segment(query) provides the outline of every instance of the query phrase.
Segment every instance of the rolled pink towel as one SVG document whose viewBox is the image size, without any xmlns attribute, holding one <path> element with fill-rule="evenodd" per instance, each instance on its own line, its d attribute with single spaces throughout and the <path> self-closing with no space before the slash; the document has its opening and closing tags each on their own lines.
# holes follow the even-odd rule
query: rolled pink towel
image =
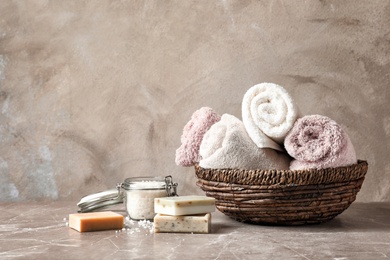
<svg viewBox="0 0 390 260">
<path fill-rule="evenodd" d="M 202 141 L 204 135 L 210 127 L 221 119 L 221 116 L 215 112 L 212 108 L 207 107 L 203 107 L 198 110 L 194 112 L 192 116 L 190 121 L 185 125 L 181 139 L 181 145 L 176 151 L 176 156 L 175 160 L 177 165 L 184 166 L 192 166 L 197 163 L 201 160 L 199 153 L 199 148 Z"/>
<path fill-rule="evenodd" d="M 299 119 L 295 123 L 293 127 L 286 137 L 284 143 L 286 151 L 296 160 L 291 161 L 290 168 L 292 170 L 314 168 L 320 169 L 323 168 L 331 168 L 351 165 L 357 162 L 355 151 L 349 137 L 339 124 L 325 116 L 317 115 L 310 115 Z"/>
</svg>

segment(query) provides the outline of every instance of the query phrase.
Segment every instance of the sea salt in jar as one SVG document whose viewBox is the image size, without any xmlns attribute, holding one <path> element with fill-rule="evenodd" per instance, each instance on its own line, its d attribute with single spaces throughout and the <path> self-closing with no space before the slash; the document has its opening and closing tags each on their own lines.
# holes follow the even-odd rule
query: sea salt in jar
<svg viewBox="0 0 390 260">
<path fill-rule="evenodd" d="M 122 184 L 122 188 L 125 192 L 124 200 L 126 205 L 126 209 L 128 214 L 131 219 L 138 220 L 142 220 L 144 219 L 151 220 L 155 217 L 154 208 L 154 198 L 165 197 L 170 196 L 169 191 L 166 187 L 168 185 L 167 181 L 167 177 L 135 177 L 131 178 L 127 178 Z"/>
</svg>

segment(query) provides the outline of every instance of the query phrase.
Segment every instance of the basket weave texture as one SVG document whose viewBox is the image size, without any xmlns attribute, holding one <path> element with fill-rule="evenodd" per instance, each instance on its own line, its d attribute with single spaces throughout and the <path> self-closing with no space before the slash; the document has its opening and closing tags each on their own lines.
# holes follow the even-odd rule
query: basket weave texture
<svg viewBox="0 0 390 260">
<path fill-rule="evenodd" d="M 238 221 L 259 224 L 296 225 L 322 223 L 330 220 L 347 209 L 356 198 L 357 193 L 359 192 L 369 166 L 366 161 L 359 160 L 357 164 L 345 167 L 321 169 L 291 170 L 253 170 L 231 169 L 204 169 L 195 164 L 195 172 L 198 179 L 197 184 L 207 195 L 216 199 L 216 208 L 226 215 Z"/>
</svg>

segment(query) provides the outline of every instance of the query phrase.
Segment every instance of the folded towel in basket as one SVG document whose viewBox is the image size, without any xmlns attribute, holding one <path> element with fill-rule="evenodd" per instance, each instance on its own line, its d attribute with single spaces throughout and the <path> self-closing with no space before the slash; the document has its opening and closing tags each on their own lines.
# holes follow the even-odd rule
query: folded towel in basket
<svg viewBox="0 0 390 260">
<path fill-rule="evenodd" d="M 251 138 L 256 145 L 261 148 L 267 147 L 283 151 L 283 150 L 277 143 L 282 144 L 286 135 L 291 128 L 298 117 L 298 109 L 291 97 L 285 89 L 277 84 L 269 83 L 261 83 L 250 88 L 245 94 L 242 103 L 242 114 L 243 122 L 248 133 Z M 264 134 L 271 138 L 273 141 L 264 138 Z"/>
<path fill-rule="evenodd" d="M 200 158 L 199 152 L 199 148 L 204 135 L 209 128 L 215 123 L 219 121 L 221 117 L 211 108 L 207 107 L 203 107 L 198 110 L 194 112 L 189 122 L 185 125 L 181 139 L 181 145 L 176 151 L 176 156 L 175 161 L 177 165 L 186 166 L 191 166 L 199 162 Z"/>
<path fill-rule="evenodd" d="M 220 121 L 211 126 L 204 136 L 199 151 L 202 158 L 199 163 L 200 166 L 204 168 L 228 168 L 251 169 L 289 169 L 290 157 L 286 154 L 280 153 L 275 150 L 268 148 L 260 148 L 255 145 L 248 135 L 242 122 L 237 118 L 228 114 L 224 114 Z"/>
<path fill-rule="evenodd" d="M 284 143 L 287 151 L 295 160 L 291 161 L 290 169 L 294 170 L 298 169 L 315 168 L 330 168 L 355 164 L 357 162 L 356 153 L 349 137 L 339 124 L 325 116 L 317 115 L 310 115 L 297 120 L 293 127 L 286 137 Z"/>
</svg>

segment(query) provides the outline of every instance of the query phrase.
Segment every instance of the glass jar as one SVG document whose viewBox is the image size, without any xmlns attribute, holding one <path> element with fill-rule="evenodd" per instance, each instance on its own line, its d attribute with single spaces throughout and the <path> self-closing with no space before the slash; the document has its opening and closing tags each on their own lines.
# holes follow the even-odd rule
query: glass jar
<svg viewBox="0 0 390 260">
<path fill-rule="evenodd" d="M 144 219 L 151 220 L 155 217 L 154 208 L 154 199 L 157 198 L 171 196 L 168 192 L 167 187 L 166 177 L 134 177 L 128 178 L 122 183 L 122 188 L 125 192 L 124 199 L 128 215 L 131 219 L 138 220 L 142 220 Z"/>
<path fill-rule="evenodd" d="M 176 196 L 178 196 L 177 191 L 178 183 L 173 182 L 171 175 L 163 177 L 137 177 L 127 178 L 124 182 L 117 185 L 116 189 L 109 190 L 89 195 L 82 198 L 78 204 L 79 208 L 78 212 L 89 212 L 106 208 L 119 203 L 125 202 L 126 210 L 129 217 L 135 220 L 142 220 L 144 219 L 151 220 L 155 217 L 154 208 L 154 198 Z"/>
</svg>

